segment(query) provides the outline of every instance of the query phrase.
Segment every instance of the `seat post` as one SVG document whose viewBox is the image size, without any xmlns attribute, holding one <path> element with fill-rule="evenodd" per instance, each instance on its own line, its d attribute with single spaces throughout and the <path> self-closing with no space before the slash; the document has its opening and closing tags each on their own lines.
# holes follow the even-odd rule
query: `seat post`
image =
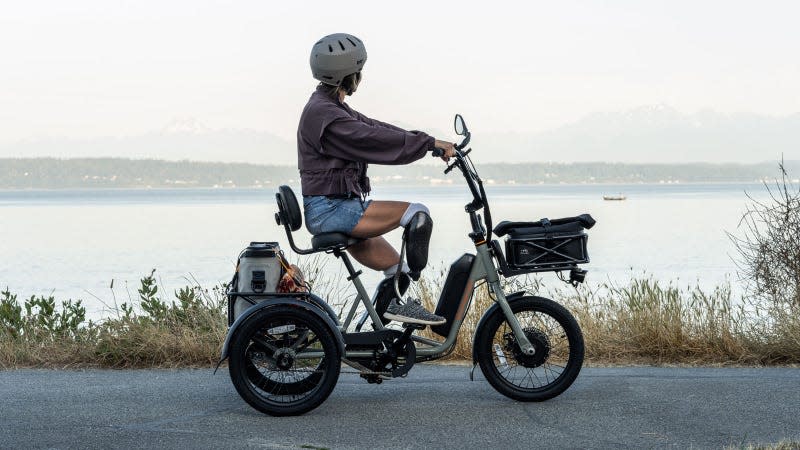
<svg viewBox="0 0 800 450">
<path fill-rule="evenodd" d="M 343 262 L 349 274 L 348 281 L 352 281 L 359 277 L 362 273 L 360 270 L 356 271 L 351 262 L 348 256 L 345 252 L 337 248 L 333 250 L 333 254 L 338 258 L 342 259 Z"/>
<path fill-rule="evenodd" d="M 347 254 L 342 249 L 336 248 L 331 252 L 337 257 L 342 259 L 349 274 L 347 280 L 352 282 L 358 293 L 342 326 L 343 330 L 347 330 L 354 318 L 356 312 L 360 303 L 362 303 L 373 321 L 379 329 L 383 328 L 381 320 L 377 314 L 363 285 L 358 277 L 363 273 L 359 270 L 355 270 Z"/>
</svg>

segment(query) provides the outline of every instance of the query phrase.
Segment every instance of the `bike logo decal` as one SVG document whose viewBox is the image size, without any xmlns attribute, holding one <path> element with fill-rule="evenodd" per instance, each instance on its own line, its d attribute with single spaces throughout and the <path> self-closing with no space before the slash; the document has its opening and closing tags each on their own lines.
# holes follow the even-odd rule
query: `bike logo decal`
<svg viewBox="0 0 800 450">
<path fill-rule="evenodd" d="M 273 335 L 278 335 L 290 332 L 295 330 L 295 328 L 296 328 L 294 324 L 290 324 L 288 325 L 280 326 L 272 328 L 267 330 L 268 334 Z"/>
</svg>

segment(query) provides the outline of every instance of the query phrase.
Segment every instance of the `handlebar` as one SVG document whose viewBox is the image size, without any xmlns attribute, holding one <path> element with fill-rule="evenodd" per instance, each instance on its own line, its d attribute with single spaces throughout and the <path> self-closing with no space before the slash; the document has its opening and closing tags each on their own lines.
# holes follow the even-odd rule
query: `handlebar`
<svg viewBox="0 0 800 450">
<path fill-rule="evenodd" d="M 484 190 L 482 181 L 479 176 L 471 160 L 468 156 L 472 149 L 463 150 L 469 143 L 471 138 L 471 134 L 463 124 L 463 118 L 461 121 L 461 126 L 458 125 L 458 118 L 461 117 L 457 115 L 456 132 L 464 136 L 460 144 L 454 144 L 455 150 L 454 161 L 446 167 L 444 173 L 447 174 L 455 168 L 459 168 L 464 177 L 473 199 L 469 204 L 465 205 L 466 212 L 470 215 L 473 231 L 470 235 L 478 244 L 480 239 L 491 239 L 492 231 L 492 220 L 487 198 Z M 445 153 L 444 149 L 436 148 L 432 151 L 432 156 L 437 157 L 442 157 Z M 480 216 L 475 212 L 481 209 L 484 209 L 484 217 L 485 229 L 480 224 Z M 464 131 L 459 133 L 459 128 Z"/>
<path fill-rule="evenodd" d="M 460 144 L 454 144 L 454 148 L 457 150 L 461 150 L 465 148 L 470 142 L 471 135 L 468 131 L 465 137 Z M 444 154 L 444 150 L 437 147 L 432 152 L 432 157 L 442 157 Z M 466 155 L 471 150 L 468 150 L 463 154 Z"/>
</svg>

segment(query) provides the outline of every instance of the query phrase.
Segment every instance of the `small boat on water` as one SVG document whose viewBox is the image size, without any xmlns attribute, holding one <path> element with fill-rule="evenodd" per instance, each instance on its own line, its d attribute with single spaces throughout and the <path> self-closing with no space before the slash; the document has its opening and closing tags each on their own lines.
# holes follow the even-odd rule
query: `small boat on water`
<svg viewBox="0 0 800 450">
<path fill-rule="evenodd" d="M 620 193 L 616 195 L 603 195 L 603 200 L 608 201 L 621 201 L 626 200 L 626 196 Z"/>
</svg>

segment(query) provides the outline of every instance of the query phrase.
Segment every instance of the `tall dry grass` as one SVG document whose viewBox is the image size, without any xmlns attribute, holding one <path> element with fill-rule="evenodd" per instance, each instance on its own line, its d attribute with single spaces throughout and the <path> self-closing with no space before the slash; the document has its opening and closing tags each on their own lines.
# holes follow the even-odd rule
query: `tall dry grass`
<svg viewBox="0 0 800 450">
<path fill-rule="evenodd" d="M 734 299 L 728 286 L 721 286 L 708 292 L 697 287 L 683 288 L 644 277 L 634 278 L 624 285 L 600 284 L 583 285 L 576 289 L 566 285 L 547 287 L 543 281 L 550 278 L 527 277 L 508 280 L 503 288 L 507 292 L 523 290 L 530 294 L 550 297 L 566 306 L 576 317 L 583 331 L 588 362 L 599 364 L 730 364 L 763 365 L 800 363 L 800 316 L 794 307 L 746 299 Z M 81 302 L 66 301 L 59 304 L 53 298 L 33 297 L 23 300 L 9 292 L 0 292 L 0 367 L 167 367 L 210 366 L 216 363 L 226 332 L 226 305 L 223 287 L 208 289 L 190 286 L 174 292 L 170 301 L 164 297 L 152 273 L 142 279 L 137 298 L 120 305 L 110 317 L 98 322 L 87 320 Z M 450 358 L 469 360 L 475 328 L 482 314 L 493 302 L 484 285 L 475 290 L 471 307 L 458 336 L 457 344 Z M 353 289 L 329 280 L 316 279 L 315 290 L 322 289 L 338 311 L 345 311 L 346 300 L 353 298 Z M 429 308 L 433 309 L 446 273 L 440 271 L 416 284 L 416 293 Z M 426 331 L 428 337 L 442 339 Z"/>
<path fill-rule="evenodd" d="M 728 283 L 707 292 L 696 286 L 683 288 L 671 283 L 666 284 L 645 276 L 631 279 L 627 284 L 620 286 L 609 283 L 581 285 L 577 288 L 565 285 L 548 289 L 540 277 L 523 277 L 505 281 L 504 292 L 524 291 L 529 295 L 538 295 L 553 299 L 567 307 L 580 324 L 586 347 L 586 357 L 589 362 L 604 364 L 732 364 L 755 365 L 800 364 L 800 312 L 794 308 L 746 298 L 733 299 Z M 475 290 L 470 310 L 460 330 L 452 358 L 471 359 L 475 328 L 482 314 L 493 302 L 484 285 Z M 428 308 L 433 308 L 440 292 L 441 276 L 436 279 L 423 281 L 418 292 Z M 430 338 L 442 339 L 427 330 L 423 334 Z"/>
</svg>

